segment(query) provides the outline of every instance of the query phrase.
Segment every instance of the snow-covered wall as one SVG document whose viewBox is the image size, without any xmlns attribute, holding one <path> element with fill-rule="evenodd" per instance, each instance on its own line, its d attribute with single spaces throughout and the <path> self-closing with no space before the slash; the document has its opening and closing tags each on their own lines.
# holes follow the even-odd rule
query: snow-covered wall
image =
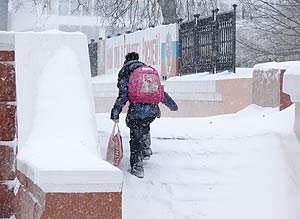
<svg viewBox="0 0 300 219">
<path fill-rule="evenodd" d="M 76 134 L 71 132 L 69 122 L 76 126 L 84 125 L 78 134 L 86 128 L 89 129 L 85 132 L 92 141 L 88 140 L 88 147 L 96 145 L 93 103 L 89 73 L 90 69 L 88 62 L 88 55 L 86 39 L 83 34 L 61 34 L 57 32 L 50 32 L 41 34 L 27 33 L 20 33 L 16 34 L 16 57 L 17 63 L 16 67 L 18 72 L 17 79 L 17 93 L 19 109 L 18 115 L 19 123 L 19 148 L 21 149 L 28 141 L 34 131 L 37 131 L 38 125 L 47 125 L 45 128 L 52 132 L 52 137 L 54 137 L 53 132 L 59 131 L 63 131 L 60 137 L 68 138 L 68 135 L 63 135 L 69 128 L 69 134 Z M 71 117 L 81 121 L 82 123 L 72 121 Z M 40 137 L 48 137 L 42 141 L 48 140 L 49 134 Z M 66 130 L 61 129 L 59 124 L 62 124 Z M 72 79 L 72 84 L 68 84 Z"/>
<path fill-rule="evenodd" d="M 37 33 L 16 33 L 15 39 L 16 57 L 16 68 L 17 74 L 16 78 L 18 113 L 18 142 L 19 146 L 18 159 L 18 169 L 22 172 L 41 188 L 45 192 L 78 192 L 121 191 L 122 179 L 122 172 L 102 159 L 98 148 L 94 104 L 92 92 L 87 40 L 85 35 L 81 33 L 66 33 L 53 31 Z"/>
<path fill-rule="evenodd" d="M 286 69 L 286 73 L 284 76 L 283 87 L 283 91 L 290 95 L 291 97 L 292 102 L 295 103 L 295 118 L 294 129 L 299 142 L 300 142 L 300 61 L 293 61 L 295 62 L 290 62 L 278 63 Z"/>
<path fill-rule="evenodd" d="M 234 113 L 252 103 L 252 69 L 238 68 L 236 74 L 227 71 L 217 74 L 202 73 L 184 76 L 173 77 L 165 81 L 164 80 L 165 89 L 177 103 L 180 109 L 176 112 L 172 112 L 161 103 L 162 116 L 173 117 L 196 117 L 217 115 L 227 113 Z M 93 78 L 93 88 L 95 99 L 96 112 L 101 113 L 110 111 L 118 94 L 118 90 L 116 85 L 117 79 L 117 75 L 111 74 L 103 75 Z M 124 107 L 124 112 L 126 112 L 126 107 Z"/>
<path fill-rule="evenodd" d="M 157 69 L 162 76 L 173 76 L 178 75 L 178 59 L 179 55 L 178 53 L 179 49 L 178 38 L 178 28 L 177 24 L 171 24 L 169 25 L 164 25 L 153 28 L 142 30 L 127 34 L 105 39 L 98 42 L 98 74 L 117 74 L 123 64 L 125 55 L 129 52 L 134 51 L 140 53 L 140 60 L 144 62 L 148 65 L 151 65 Z"/>
<path fill-rule="evenodd" d="M 279 107 L 280 103 L 280 79 L 281 69 L 272 69 L 264 70 L 262 70 L 258 68 L 254 70 L 253 77 L 253 103 L 254 103 L 260 106 L 267 107 Z"/>
<path fill-rule="evenodd" d="M 264 63 L 260 64 L 254 66 L 253 77 L 253 103 L 265 107 L 278 107 L 282 110 L 291 105 L 291 100 L 289 95 L 284 91 L 283 86 L 283 79 L 285 75 L 288 71 L 290 65 L 293 65 L 293 62 L 289 62 L 279 63 L 272 62 L 268 63 Z"/>
</svg>

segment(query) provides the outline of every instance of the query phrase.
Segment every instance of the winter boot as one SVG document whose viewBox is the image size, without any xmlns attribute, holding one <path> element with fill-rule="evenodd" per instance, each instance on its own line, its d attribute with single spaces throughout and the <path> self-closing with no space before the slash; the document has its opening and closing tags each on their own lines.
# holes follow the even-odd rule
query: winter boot
<svg viewBox="0 0 300 219">
<path fill-rule="evenodd" d="M 145 148 L 143 150 L 143 159 L 145 160 L 149 160 L 152 154 L 152 149 L 149 147 Z"/>
<path fill-rule="evenodd" d="M 152 151 L 150 145 L 151 147 L 151 138 L 150 133 L 146 133 L 148 134 L 143 135 L 143 139 L 145 144 L 144 144 L 142 153 L 144 161 L 145 160 L 149 160 L 151 155 L 152 155 Z"/>
<path fill-rule="evenodd" d="M 139 178 L 144 178 L 144 172 L 143 163 L 141 162 L 137 162 L 139 163 L 135 163 L 131 169 L 130 173 L 135 176 Z"/>
</svg>

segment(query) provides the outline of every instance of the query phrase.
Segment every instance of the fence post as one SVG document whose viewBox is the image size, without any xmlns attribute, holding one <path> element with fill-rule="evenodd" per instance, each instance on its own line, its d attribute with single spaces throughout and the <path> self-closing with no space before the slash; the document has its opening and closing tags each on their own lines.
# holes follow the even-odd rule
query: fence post
<svg viewBox="0 0 300 219">
<path fill-rule="evenodd" d="M 217 7 L 215 10 L 216 14 L 215 17 L 216 15 L 215 31 L 215 56 L 216 54 L 215 59 L 214 68 L 214 72 L 217 73 L 217 65 L 219 54 L 219 21 L 218 14 L 219 10 Z"/>
<path fill-rule="evenodd" d="M 214 63 L 213 65 L 214 61 L 214 43 L 215 45 L 214 40 L 215 42 L 214 37 L 215 37 L 214 34 L 214 28 L 215 14 L 215 10 L 212 10 L 212 15 L 211 30 L 211 71 L 214 75 Z"/>
<path fill-rule="evenodd" d="M 217 73 L 217 67 L 218 49 L 218 14 L 219 10 L 218 8 L 214 10 L 213 9 L 213 14 L 212 31 L 212 51 L 213 49 L 212 54 L 212 72 L 213 74 Z"/>
<path fill-rule="evenodd" d="M 195 68 L 194 70 L 196 74 L 198 70 L 197 68 L 199 66 L 197 65 L 200 53 L 199 55 L 199 39 L 198 41 L 196 35 L 196 31 L 195 29 L 198 24 L 198 19 L 200 16 L 200 14 L 196 14 L 194 15 L 193 16 L 195 21 L 193 29 L 193 45 L 194 43 L 193 50 L 194 57 L 193 60 L 193 65 Z"/>
<path fill-rule="evenodd" d="M 182 41 L 180 35 L 180 28 L 181 30 L 180 26 L 183 21 L 182 17 L 181 19 L 180 17 L 177 21 L 178 29 L 179 37 L 178 35 L 179 41 L 179 53 L 178 64 L 178 68 L 179 70 L 178 75 L 181 76 L 181 70 L 180 72 L 181 68 L 182 50 Z"/>
<path fill-rule="evenodd" d="M 233 72 L 236 73 L 236 12 L 237 4 L 233 4 L 234 11 L 233 22 L 233 32 L 232 30 L 233 38 L 232 48 L 233 54 Z"/>
<path fill-rule="evenodd" d="M 97 76 L 98 63 L 97 58 L 98 60 L 98 50 L 97 52 L 98 45 L 93 38 L 92 40 L 91 38 L 91 42 L 88 45 L 89 52 L 90 64 L 91 75 L 92 77 Z"/>
</svg>

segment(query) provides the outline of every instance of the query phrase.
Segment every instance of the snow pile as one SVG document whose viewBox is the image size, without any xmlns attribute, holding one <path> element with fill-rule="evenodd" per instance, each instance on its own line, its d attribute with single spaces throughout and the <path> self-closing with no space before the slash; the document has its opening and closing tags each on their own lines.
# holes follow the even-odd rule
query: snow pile
<svg viewBox="0 0 300 219">
<path fill-rule="evenodd" d="M 198 73 L 189 75 L 173 77 L 168 79 L 167 81 L 195 81 L 199 80 L 203 81 L 220 80 L 228 79 L 247 78 L 252 78 L 252 68 L 237 68 L 235 73 L 227 71 L 222 72 L 217 74 L 211 74 L 207 72 L 203 73 Z"/>
<path fill-rule="evenodd" d="M 278 69 L 284 69 L 286 70 L 285 75 L 291 74 L 292 75 L 299 75 L 300 73 L 300 61 L 290 61 L 286 62 L 273 62 L 258 64 L 254 66 L 254 69 L 257 70 L 261 70 Z"/>
<path fill-rule="evenodd" d="M 197 219 L 215 219 L 219 218 L 232 219 L 298 219 L 300 215 L 299 205 L 300 195 L 300 166 L 292 162 L 286 150 L 291 150 L 296 158 L 300 156 L 300 146 L 293 132 L 294 116 L 294 105 L 281 112 L 276 108 L 263 108 L 255 105 L 251 105 L 238 113 L 204 118 L 162 118 L 155 120 L 151 126 L 153 156 L 150 160 L 144 162 L 145 176 L 142 180 L 130 175 L 127 171 L 129 167 L 129 156 L 128 131 L 124 122 L 124 115 L 120 118 L 124 149 L 124 158 L 119 169 L 124 170 L 123 201 L 123 219 L 134 219 L 141 218 L 148 219 L 158 218 L 171 219 L 180 219 L 184 218 Z M 113 123 L 109 118 L 109 114 L 97 114 L 97 122 L 102 149 L 104 152 Z M 283 142 L 288 141 L 288 148 Z"/>
<path fill-rule="evenodd" d="M 293 115 L 294 106 L 290 107 L 284 111 L 278 112 L 278 108 L 265 108 L 253 104 L 235 114 L 220 115 L 211 117 L 187 118 L 164 118 L 156 119 L 154 123 L 151 126 L 151 135 L 156 138 L 177 139 L 196 139 L 202 136 L 212 138 L 216 137 L 225 138 L 229 136 L 233 138 L 238 137 L 246 137 L 265 134 L 271 132 L 284 134 L 293 132 L 293 128 L 294 114 Z M 108 127 L 112 127 L 112 122 L 106 118 L 110 116 L 104 113 L 99 113 L 97 116 L 98 131 L 102 132 L 106 132 Z M 120 124 L 124 134 L 129 137 L 129 128 L 126 127 L 125 123 Z M 126 115 L 121 114 L 120 121 L 124 120 Z M 229 123 L 231 127 L 227 127 Z"/>
<path fill-rule="evenodd" d="M 96 131 L 94 128 L 94 113 L 93 106 L 89 101 L 89 92 L 86 86 L 83 74 L 80 70 L 78 58 L 74 52 L 68 47 L 63 47 L 55 51 L 55 52 L 45 65 L 39 78 L 37 90 L 37 96 L 34 109 L 33 127 L 26 142 L 21 149 L 18 155 L 19 159 L 39 168 L 40 169 L 77 169 L 84 169 L 87 167 L 97 167 L 100 160 L 96 154 L 97 140 Z"/>
<path fill-rule="evenodd" d="M 92 83 L 104 83 L 102 84 L 107 83 L 117 83 L 118 74 L 107 74 L 103 75 L 99 75 L 95 77 L 92 78 Z"/>
<path fill-rule="evenodd" d="M 167 80 L 168 81 L 195 81 L 200 80 L 204 81 L 219 80 L 229 79 L 246 78 L 252 78 L 253 76 L 252 71 L 254 70 L 251 68 L 237 68 L 236 73 L 231 73 L 233 72 L 226 71 L 216 74 L 211 74 L 207 72 L 202 73 L 198 73 L 189 75 L 172 77 Z M 99 75 L 95 77 L 93 77 L 92 82 L 95 83 L 116 83 L 117 81 L 118 74 L 106 74 L 104 75 Z"/>
<path fill-rule="evenodd" d="M 290 95 L 291 97 L 292 102 L 300 102 L 300 85 L 299 87 L 300 79 L 300 61 L 290 61 L 286 62 L 272 62 L 259 64 L 254 66 L 254 69 L 259 70 L 264 70 L 264 71 L 272 69 L 276 69 L 285 70 L 283 82 L 283 92 L 284 92 Z"/>
</svg>

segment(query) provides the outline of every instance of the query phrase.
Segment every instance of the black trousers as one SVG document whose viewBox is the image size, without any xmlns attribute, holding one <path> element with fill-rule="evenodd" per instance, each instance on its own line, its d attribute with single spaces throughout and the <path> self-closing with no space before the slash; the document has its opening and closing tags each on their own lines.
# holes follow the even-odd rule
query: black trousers
<svg viewBox="0 0 300 219">
<path fill-rule="evenodd" d="M 150 123 L 154 121 L 155 118 L 149 118 L 145 119 L 136 119 L 127 121 L 127 125 L 130 129 L 130 164 L 131 168 L 135 165 L 142 165 L 143 155 L 143 149 L 146 148 L 150 147 L 151 142 L 150 131 Z"/>
</svg>

